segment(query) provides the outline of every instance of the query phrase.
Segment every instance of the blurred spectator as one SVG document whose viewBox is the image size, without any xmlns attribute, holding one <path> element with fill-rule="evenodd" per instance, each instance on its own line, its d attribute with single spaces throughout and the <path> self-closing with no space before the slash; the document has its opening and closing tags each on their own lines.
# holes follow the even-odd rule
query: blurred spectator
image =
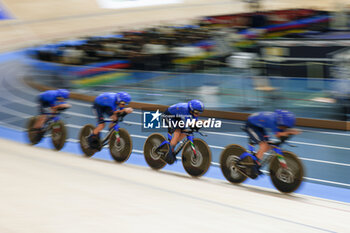
<svg viewBox="0 0 350 233">
<path fill-rule="evenodd" d="M 186 45 L 182 44 L 184 45 L 179 45 L 175 47 L 172 48 L 172 53 L 173 53 L 175 57 L 180 58 L 191 57 L 203 55 L 203 54 L 205 51 L 205 50 L 199 47 L 191 45 Z"/>
<path fill-rule="evenodd" d="M 85 55 L 84 51 L 81 48 L 81 46 L 66 46 L 60 51 L 62 51 L 61 58 L 61 62 L 65 64 L 69 64 L 76 65 L 82 64 L 82 60 Z"/>
<path fill-rule="evenodd" d="M 336 103 L 337 103 L 340 109 L 341 117 L 340 115 L 340 120 L 346 121 L 350 119 L 350 79 L 336 79 L 334 83 L 332 90 L 333 97 L 336 99 Z"/>
<path fill-rule="evenodd" d="M 154 39 L 150 39 L 150 41 L 149 42 L 144 44 L 142 48 L 142 54 L 144 54 L 147 58 L 145 61 L 147 65 L 146 64 L 147 69 L 154 70 L 161 70 L 167 66 L 169 54 L 169 50 L 168 47 L 163 41 Z"/>
</svg>

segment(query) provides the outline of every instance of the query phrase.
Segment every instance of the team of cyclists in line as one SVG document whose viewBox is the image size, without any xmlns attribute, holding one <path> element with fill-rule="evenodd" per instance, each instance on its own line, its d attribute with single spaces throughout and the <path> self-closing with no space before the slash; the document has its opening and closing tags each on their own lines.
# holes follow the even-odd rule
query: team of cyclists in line
<svg viewBox="0 0 350 233">
<path fill-rule="evenodd" d="M 301 133 L 298 129 L 293 129 L 296 120 L 295 116 L 292 112 L 285 110 L 278 109 L 273 112 L 264 111 L 251 114 L 248 118 L 244 127 L 252 143 L 259 145 L 259 149 L 256 154 L 246 153 L 241 157 L 242 163 L 247 159 L 253 159 L 255 166 L 255 170 L 257 174 L 261 174 L 260 169 L 260 162 L 265 152 L 271 149 L 269 143 L 270 137 L 269 132 L 271 131 L 278 138 Z M 91 149 L 100 149 L 100 131 L 104 129 L 105 125 L 105 121 L 104 116 L 106 115 L 113 121 L 115 121 L 124 116 L 133 112 L 132 108 L 127 106 L 131 100 L 131 96 L 126 92 L 120 92 L 116 93 L 106 92 L 97 96 L 94 101 L 93 106 L 94 111 L 97 118 L 97 125 L 88 139 L 89 144 Z M 39 106 L 39 116 L 36 121 L 32 130 L 37 131 L 38 134 L 44 133 L 42 127 L 49 112 L 54 113 L 61 109 L 66 109 L 72 106 L 65 102 L 69 98 L 70 92 L 64 89 L 46 91 L 40 94 L 38 98 Z M 199 100 L 192 100 L 187 103 L 177 103 L 167 108 L 163 115 L 166 121 L 171 121 L 175 122 L 189 118 L 197 120 L 200 115 L 204 110 L 204 104 Z M 174 128 L 168 128 L 168 131 L 172 136 L 169 153 L 161 158 L 169 164 L 173 164 L 177 160 L 173 153 L 175 147 L 186 135 L 184 132 L 185 129 L 180 127 L 179 124 L 171 124 L 178 125 Z M 114 123 L 112 122 L 108 127 L 112 127 Z"/>
</svg>

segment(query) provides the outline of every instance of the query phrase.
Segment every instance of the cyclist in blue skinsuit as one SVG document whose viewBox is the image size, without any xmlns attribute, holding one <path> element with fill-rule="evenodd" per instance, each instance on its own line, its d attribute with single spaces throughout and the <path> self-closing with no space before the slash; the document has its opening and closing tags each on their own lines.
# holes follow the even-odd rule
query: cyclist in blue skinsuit
<svg viewBox="0 0 350 233">
<path fill-rule="evenodd" d="M 39 104 L 39 115 L 37 120 L 34 125 L 34 129 L 33 130 L 41 131 L 42 127 L 44 123 L 47 118 L 47 113 L 49 113 L 46 108 L 50 108 L 51 112 L 53 113 L 57 112 L 58 109 L 63 108 L 69 108 L 72 106 L 71 105 L 64 102 L 67 98 L 68 99 L 70 94 L 68 90 L 64 89 L 60 89 L 56 90 L 49 90 L 39 94 L 38 100 Z"/>
<path fill-rule="evenodd" d="M 299 134 L 301 132 L 296 129 L 292 129 L 294 126 L 296 121 L 295 116 L 292 112 L 286 110 L 282 110 L 278 109 L 273 112 L 260 112 L 254 113 L 248 117 L 245 127 L 246 132 L 247 132 L 249 137 L 252 142 L 259 145 L 259 149 L 256 155 L 246 154 L 242 160 L 249 156 L 252 158 L 255 164 L 256 172 L 257 174 L 261 174 L 260 169 L 260 161 L 265 153 L 272 148 L 268 143 L 269 137 L 267 131 L 272 131 L 277 138 L 284 137 L 291 135 Z"/>
<path fill-rule="evenodd" d="M 165 111 L 163 115 L 165 116 L 165 121 L 169 122 L 170 121 L 174 123 L 178 122 L 178 121 L 182 120 L 186 122 L 187 119 L 193 119 L 198 120 L 200 113 L 204 111 L 204 105 L 201 101 L 197 100 L 192 100 L 187 103 L 179 103 L 171 106 Z M 186 134 L 182 132 L 184 129 L 177 125 L 173 127 L 168 128 L 168 133 L 173 134 L 170 144 L 170 151 L 164 159 L 168 164 L 173 164 L 176 159 L 173 152 L 176 145 L 180 141 L 186 137 Z"/>
<path fill-rule="evenodd" d="M 106 92 L 99 95 L 95 99 L 93 107 L 97 116 L 98 123 L 97 127 L 93 130 L 93 134 L 89 136 L 88 140 L 91 148 L 94 149 L 99 149 L 99 133 L 105 126 L 104 114 L 108 115 L 112 119 L 110 120 L 116 121 L 118 118 L 118 116 L 122 117 L 132 112 L 134 110 L 130 107 L 125 109 L 126 104 L 127 106 L 131 100 L 131 98 L 129 94 L 125 92 L 114 93 L 110 92 Z M 113 123 L 112 121 L 109 127 L 112 127 Z"/>
</svg>

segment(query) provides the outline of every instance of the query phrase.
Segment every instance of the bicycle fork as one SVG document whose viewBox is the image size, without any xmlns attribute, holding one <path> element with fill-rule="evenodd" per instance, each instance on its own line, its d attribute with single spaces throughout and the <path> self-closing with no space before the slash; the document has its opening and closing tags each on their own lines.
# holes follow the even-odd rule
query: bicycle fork
<svg viewBox="0 0 350 233">
<path fill-rule="evenodd" d="M 282 168 L 287 168 L 287 164 L 285 159 L 284 157 L 281 149 L 276 147 L 273 147 L 273 150 L 277 156 L 278 160 L 279 161 Z"/>
<path fill-rule="evenodd" d="M 197 159 L 197 154 L 193 141 L 194 137 L 191 135 L 186 138 L 190 141 L 190 145 L 194 155 L 194 159 Z"/>
<path fill-rule="evenodd" d="M 106 136 L 103 140 L 101 144 L 102 144 L 102 147 L 106 146 L 108 144 L 109 138 L 113 135 L 111 134 L 115 133 L 117 139 L 117 143 L 121 142 L 120 141 L 119 127 L 114 127 L 115 128 L 111 129 L 110 130 Z M 115 129 L 117 128 L 117 130 Z"/>
</svg>

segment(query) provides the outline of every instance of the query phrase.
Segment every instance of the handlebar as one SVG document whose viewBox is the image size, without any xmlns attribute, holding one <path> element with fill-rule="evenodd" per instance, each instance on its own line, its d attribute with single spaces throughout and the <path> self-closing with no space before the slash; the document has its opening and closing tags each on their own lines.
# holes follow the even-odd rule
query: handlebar
<svg viewBox="0 0 350 233">
<path fill-rule="evenodd" d="M 117 120 L 115 121 L 114 121 L 110 119 L 106 119 L 105 122 L 111 122 L 116 124 L 122 122 L 127 125 L 130 126 L 132 125 L 130 123 L 124 122 L 124 121 L 124 116 L 128 114 L 120 114 L 121 115 L 117 114 L 119 115 Z"/>
<path fill-rule="evenodd" d="M 269 141 L 268 143 L 271 145 L 275 146 L 279 146 L 283 144 L 284 143 L 285 143 L 290 146 L 292 147 L 296 147 L 295 146 L 290 144 L 286 142 L 288 140 L 293 136 L 291 135 L 287 136 L 283 136 L 278 138 L 280 139 L 276 141 Z"/>
<path fill-rule="evenodd" d="M 62 114 L 60 113 L 67 109 L 69 108 L 57 108 L 57 110 L 56 108 L 57 112 L 50 112 L 42 114 L 44 115 L 48 115 L 53 117 Z"/>
<path fill-rule="evenodd" d="M 197 133 L 201 135 L 201 136 L 205 136 L 206 137 L 207 135 L 201 132 L 199 132 L 200 128 L 188 128 L 190 129 L 186 129 L 182 130 L 182 132 L 188 134 L 192 134 L 196 132 Z"/>
<path fill-rule="evenodd" d="M 57 108 L 58 113 L 59 112 L 62 112 L 67 109 L 69 108 L 66 107 L 60 107 L 62 108 Z"/>
<path fill-rule="evenodd" d="M 114 123 L 118 123 L 122 121 L 122 120 L 119 119 L 115 121 L 110 119 L 105 119 L 104 122 L 108 123 L 109 122 Z"/>
</svg>

